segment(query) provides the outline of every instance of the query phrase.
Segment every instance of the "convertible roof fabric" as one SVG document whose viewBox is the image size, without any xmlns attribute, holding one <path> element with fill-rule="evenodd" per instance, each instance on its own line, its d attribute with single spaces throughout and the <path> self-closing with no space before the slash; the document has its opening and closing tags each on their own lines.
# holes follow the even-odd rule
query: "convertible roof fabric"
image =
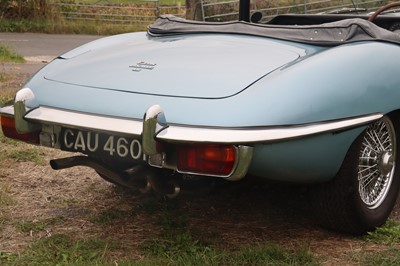
<svg viewBox="0 0 400 266">
<path fill-rule="evenodd" d="M 258 24 L 249 23 L 241 21 L 229 22 L 204 22 L 187 20 L 174 16 L 168 15 L 161 17 L 148 27 L 148 34 L 151 36 L 157 36 L 198 33 L 221 33 L 250 35 L 273 38 L 315 45 L 334 46 L 346 43 L 361 41 L 382 41 L 400 44 L 400 35 L 379 27 L 373 23 L 363 19 L 357 18 L 346 19 L 338 21 L 316 25 L 303 26 L 297 25 L 280 25 Z"/>
</svg>

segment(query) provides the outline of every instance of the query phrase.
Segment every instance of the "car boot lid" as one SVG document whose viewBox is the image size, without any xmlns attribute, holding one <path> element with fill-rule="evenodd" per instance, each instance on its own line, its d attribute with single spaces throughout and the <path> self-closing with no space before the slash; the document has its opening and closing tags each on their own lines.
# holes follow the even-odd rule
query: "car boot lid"
<svg viewBox="0 0 400 266">
<path fill-rule="evenodd" d="M 178 97 L 203 98 L 223 98 L 237 94 L 259 79 L 271 72 L 297 59 L 305 53 L 305 49 L 267 38 L 220 34 L 199 34 L 182 36 L 156 37 L 151 37 L 142 33 L 132 33 L 105 38 L 59 57 L 44 75 L 45 79 L 85 87 L 145 94 Z M 118 38 L 124 39 L 121 43 Z"/>
</svg>

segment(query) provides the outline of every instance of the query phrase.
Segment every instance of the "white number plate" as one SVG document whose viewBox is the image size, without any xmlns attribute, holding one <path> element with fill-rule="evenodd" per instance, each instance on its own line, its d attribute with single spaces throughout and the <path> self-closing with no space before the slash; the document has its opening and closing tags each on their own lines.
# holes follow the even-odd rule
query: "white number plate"
<svg viewBox="0 0 400 266">
<path fill-rule="evenodd" d="M 61 135 L 61 150 L 80 152 L 87 154 L 95 154 L 99 157 L 109 157 L 138 160 L 143 158 L 143 153 L 141 143 L 139 140 L 133 138 L 109 135 L 107 134 L 70 129 L 63 129 Z"/>
</svg>

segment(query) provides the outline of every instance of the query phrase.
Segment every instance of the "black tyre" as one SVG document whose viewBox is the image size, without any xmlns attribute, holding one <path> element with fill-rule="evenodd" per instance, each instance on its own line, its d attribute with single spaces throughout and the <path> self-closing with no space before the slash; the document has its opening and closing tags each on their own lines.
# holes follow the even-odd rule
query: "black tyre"
<svg viewBox="0 0 400 266">
<path fill-rule="evenodd" d="M 383 118 L 372 124 L 354 141 L 349 150 L 338 174 L 332 181 L 314 187 L 312 191 L 312 201 L 318 212 L 317 216 L 320 220 L 322 226 L 348 233 L 355 234 L 362 234 L 371 231 L 385 223 L 395 204 L 399 192 L 400 184 L 399 172 L 400 166 L 399 145 L 398 141 L 399 131 L 398 123 L 394 123 L 388 116 L 384 116 Z"/>
</svg>

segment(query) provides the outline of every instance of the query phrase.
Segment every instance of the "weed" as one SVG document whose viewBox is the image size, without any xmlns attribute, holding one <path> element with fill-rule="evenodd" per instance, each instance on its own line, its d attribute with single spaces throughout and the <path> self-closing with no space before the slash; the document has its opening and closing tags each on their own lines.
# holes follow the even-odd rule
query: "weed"
<svg viewBox="0 0 400 266">
<path fill-rule="evenodd" d="M 5 82 L 10 80 L 11 79 L 11 75 L 4 73 L 0 73 L 0 82 Z"/>
<path fill-rule="evenodd" d="M 172 201 L 162 202 L 153 199 L 142 202 L 139 206 L 143 210 L 157 216 L 157 224 L 162 227 L 162 232 L 159 238 L 154 240 L 148 240 L 141 244 L 141 248 L 145 253 L 149 255 L 149 259 L 155 264 L 160 265 L 317 265 L 317 263 L 307 248 L 302 248 L 295 251 L 289 251 L 274 245 L 269 245 L 244 248 L 237 252 L 233 253 L 218 249 L 213 246 L 213 241 L 202 241 L 202 234 L 193 234 L 189 227 L 187 215 L 181 211 L 176 201 Z"/>
<path fill-rule="evenodd" d="M 8 262 L 10 263 L 16 260 L 18 256 L 15 254 L 7 252 L 4 252 L 0 250 L 0 262 L 6 263 Z"/>
<path fill-rule="evenodd" d="M 6 46 L 2 45 L 0 45 L 0 63 L 7 62 L 24 63 L 25 61 L 23 57 L 16 53 L 9 50 Z"/>
<path fill-rule="evenodd" d="M 293 251 L 289 251 L 279 246 L 273 245 L 266 245 L 258 247 L 246 248 L 237 253 L 233 257 L 229 257 L 230 265 L 316 265 L 318 264 L 313 257 L 307 248 L 302 247 L 297 250 Z"/>
<path fill-rule="evenodd" d="M 42 231 L 46 229 L 47 225 L 45 222 L 41 221 L 27 221 L 21 220 L 14 223 L 15 227 L 20 231 L 26 233 L 33 232 Z"/>
<path fill-rule="evenodd" d="M 192 265 L 198 263 L 198 265 L 213 265 L 220 260 L 220 256 L 224 257 L 224 254 L 206 246 L 201 245 L 200 242 L 193 238 L 188 231 L 184 230 L 183 232 L 176 232 L 175 234 L 171 234 L 168 238 L 165 236 L 161 239 L 145 241 L 141 246 L 141 247 L 145 252 L 153 257 L 163 261 L 163 264 L 171 264 L 172 261 L 176 265 Z"/>
<path fill-rule="evenodd" d="M 82 202 L 77 199 L 73 198 L 69 198 L 67 199 L 63 199 L 55 201 L 54 203 L 58 205 L 66 205 L 68 206 L 73 205 L 77 205 L 81 203 Z"/>
<path fill-rule="evenodd" d="M 162 206 L 162 210 L 159 214 L 157 223 L 163 228 L 165 232 L 174 234 L 177 230 L 179 231 L 186 228 L 187 224 L 187 217 L 185 213 L 181 213 L 183 212 L 178 208 L 177 201 L 171 200 L 166 201 Z"/>
<path fill-rule="evenodd" d="M 10 205 L 14 204 L 14 200 L 10 195 L 10 190 L 9 186 L 2 183 L 0 183 L 0 233 L 2 230 L 4 225 L 8 219 L 8 218 L 6 215 L 7 212 L 5 211 L 4 210 L 5 207 Z M 0 254 L 1 256 L 1 251 Z"/>
<path fill-rule="evenodd" d="M 2 224 L 3 226 L 6 222 L 6 219 L 3 215 L 1 211 L 0 214 L 0 233 L 2 229 Z"/>
<path fill-rule="evenodd" d="M 397 247 L 389 247 L 387 250 L 383 251 L 370 252 L 363 254 L 363 256 L 360 262 L 360 265 L 367 265 L 365 266 L 372 265 L 370 266 L 377 265 L 386 266 L 393 265 L 400 265 L 400 249 Z"/>
<path fill-rule="evenodd" d="M 15 202 L 9 194 L 10 191 L 9 186 L 8 186 L 4 184 L 0 184 L 0 208 L 11 205 Z"/>
<path fill-rule="evenodd" d="M 28 161 L 33 162 L 40 165 L 44 165 L 44 160 L 41 155 L 42 155 L 41 151 L 39 149 L 35 148 L 23 148 L 25 149 L 20 149 L 12 150 L 8 153 L 8 157 L 16 160 L 19 161 L 27 162 Z"/>
<path fill-rule="evenodd" d="M 300 248 L 299 250 L 289 251 L 275 245 L 269 245 L 244 248 L 238 252 L 230 253 L 211 247 L 203 246 L 189 234 L 186 232 L 181 234 L 177 234 L 174 238 L 169 239 L 149 241 L 141 247 L 164 264 L 169 265 L 318 265 L 317 261 L 311 254 L 307 248 Z"/>
<path fill-rule="evenodd" d="M 14 226 L 20 231 L 26 233 L 33 232 L 37 232 L 45 230 L 48 226 L 64 221 L 64 217 L 55 217 L 57 218 L 46 219 L 48 220 L 36 221 L 29 221 L 19 220 L 15 222 L 14 221 Z"/>
<path fill-rule="evenodd" d="M 137 204 L 134 210 L 135 211 L 143 211 L 147 213 L 148 214 L 154 214 L 162 210 L 163 208 L 162 204 L 155 198 L 151 197 L 147 197 L 149 198 L 146 198 Z"/>
<path fill-rule="evenodd" d="M 126 211 L 118 210 L 107 210 L 102 212 L 91 220 L 93 221 L 93 222 L 105 225 L 107 225 L 111 224 L 117 220 L 128 216 L 130 214 Z"/>
<path fill-rule="evenodd" d="M 40 240 L 32 245 L 17 257 L 12 254 L 5 253 L 4 257 L 0 255 L 0 260 L 3 264 L 1 265 L 108 265 L 103 263 L 106 255 L 112 245 L 103 240 L 95 239 L 75 240 L 68 236 L 59 234 Z M 8 260 L 8 258 L 13 258 L 13 261 Z"/>
<path fill-rule="evenodd" d="M 11 87 L 8 83 L 8 81 L 13 79 L 14 77 L 15 79 L 15 75 L 4 74 L 0 73 L 0 103 L 0 107 L 7 105 L 12 105 L 14 102 L 14 96 L 16 92 L 19 89 L 14 87 L 16 85 L 11 85 Z M 1 84 L 2 82 L 4 85 Z"/>
<path fill-rule="evenodd" d="M 367 239 L 376 243 L 387 244 L 400 243 L 400 223 L 392 220 L 388 220 L 384 226 L 378 228 L 374 231 L 368 233 Z"/>
<path fill-rule="evenodd" d="M 21 145 L 23 143 L 14 140 L 10 138 L 4 136 L 3 132 L 2 131 L 0 127 L 0 143 L 10 145 L 16 147 Z"/>
</svg>

